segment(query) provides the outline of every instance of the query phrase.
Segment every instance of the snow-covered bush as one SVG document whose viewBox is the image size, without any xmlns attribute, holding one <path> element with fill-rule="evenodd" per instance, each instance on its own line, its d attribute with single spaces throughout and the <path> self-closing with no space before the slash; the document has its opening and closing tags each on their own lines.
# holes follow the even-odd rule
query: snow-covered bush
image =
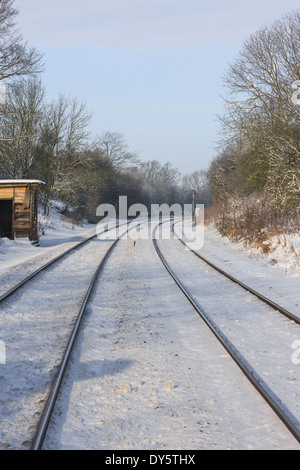
<svg viewBox="0 0 300 470">
<path fill-rule="evenodd" d="M 227 237 L 236 242 L 242 242 L 245 244 L 260 248 L 263 253 L 267 253 L 274 248 L 274 244 L 272 241 L 273 237 L 277 237 L 278 241 L 284 234 L 299 233 L 300 229 L 300 216 L 297 211 L 282 213 L 271 211 L 267 200 L 263 199 L 262 195 L 257 194 L 253 194 L 244 198 L 232 198 L 227 200 L 226 204 L 220 205 L 216 208 L 207 211 L 208 217 L 206 221 L 210 221 L 222 235 Z"/>
</svg>

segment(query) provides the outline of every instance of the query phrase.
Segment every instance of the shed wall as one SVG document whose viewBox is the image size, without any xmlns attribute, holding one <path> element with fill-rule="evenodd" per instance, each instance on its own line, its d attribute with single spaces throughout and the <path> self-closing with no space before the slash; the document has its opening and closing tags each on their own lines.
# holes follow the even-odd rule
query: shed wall
<svg viewBox="0 0 300 470">
<path fill-rule="evenodd" d="M 0 187 L 0 200 L 6 200 L 11 199 L 13 203 L 12 228 L 13 238 L 25 237 L 31 240 L 37 240 L 38 237 L 37 232 L 37 188 L 32 186 L 19 186 L 17 187 Z"/>
</svg>

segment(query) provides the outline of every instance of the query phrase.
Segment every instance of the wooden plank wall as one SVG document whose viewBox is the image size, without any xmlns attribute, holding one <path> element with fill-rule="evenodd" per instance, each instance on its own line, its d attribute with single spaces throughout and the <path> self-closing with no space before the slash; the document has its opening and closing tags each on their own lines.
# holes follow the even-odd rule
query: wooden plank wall
<svg viewBox="0 0 300 470">
<path fill-rule="evenodd" d="M 13 230 L 17 237 L 30 237 L 32 217 L 31 214 L 31 191 L 29 188 L 21 187 L 15 187 L 14 190 L 14 209 L 13 226 Z"/>
<path fill-rule="evenodd" d="M 14 188 L 0 188 L 0 199 L 13 199 L 14 197 Z"/>
</svg>

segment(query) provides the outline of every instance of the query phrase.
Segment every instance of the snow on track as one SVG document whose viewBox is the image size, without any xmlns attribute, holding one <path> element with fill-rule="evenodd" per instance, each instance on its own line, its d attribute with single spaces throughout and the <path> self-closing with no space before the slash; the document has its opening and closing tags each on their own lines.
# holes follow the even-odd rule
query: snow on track
<svg viewBox="0 0 300 470">
<path fill-rule="evenodd" d="M 300 366 L 292 362 L 293 343 L 300 338 L 300 326 L 291 321 L 244 290 L 211 268 L 183 246 L 178 240 L 161 240 L 160 246 L 167 261 L 186 287 L 190 289 L 195 297 L 203 308 L 229 339 L 240 351 L 256 371 L 268 384 L 300 422 L 300 392 L 299 388 L 300 376 Z"/>
<path fill-rule="evenodd" d="M 44 449 L 299 449 L 299 445 L 248 381 L 205 325 L 177 287 L 161 263 L 150 240 L 138 240 L 135 245 L 131 239 L 120 241 L 101 275 L 89 306 L 82 333 L 79 337 L 71 364 L 67 372 L 64 388 L 59 398 L 54 417 L 44 444 Z M 174 242 L 165 241 L 166 247 Z M 176 258 L 177 267 L 182 260 Z"/>
<path fill-rule="evenodd" d="M 99 262 L 109 247 L 111 241 L 103 241 L 96 238 L 48 268 L 27 284 L 12 297 L 0 304 L 0 323 L 1 339 L 6 345 L 6 363 L 0 365 L 0 449 L 19 449 L 28 448 L 32 438 L 54 374 L 62 356 L 71 330 L 90 280 Z"/>
<path fill-rule="evenodd" d="M 51 260 L 55 258 L 69 249 L 76 246 L 80 242 L 90 237 L 95 234 L 95 228 L 92 228 L 77 235 L 69 238 L 63 237 L 64 242 L 59 243 L 53 246 L 46 244 L 45 247 L 35 247 L 27 240 L 19 240 L 13 241 L 5 239 L 4 242 L 4 246 L 0 244 L 0 257 L 1 261 L 0 266 L 0 295 L 4 293 L 12 287 L 21 281 L 27 276 Z M 3 254 L 3 261 L 1 258 L 1 251 Z"/>
<path fill-rule="evenodd" d="M 299 258 L 300 260 L 300 234 L 291 237 L 296 251 L 292 254 L 288 248 L 283 248 L 283 244 L 278 248 L 266 255 L 263 254 L 252 248 L 244 246 L 242 242 L 238 243 L 231 242 L 227 237 L 223 237 L 211 226 L 205 226 L 204 231 L 204 242 L 202 248 L 196 250 L 200 255 L 204 257 L 257 291 L 300 316 L 300 291 L 299 287 L 300 271 Z M 175 233 L 180 234 L 180 224 L 174 224 Z M 185 228 L 188 237 L 191 233 L 191 226 L 186 225 Z M 201 226 L 196 228 L 201 231 Z"/>
</svg>

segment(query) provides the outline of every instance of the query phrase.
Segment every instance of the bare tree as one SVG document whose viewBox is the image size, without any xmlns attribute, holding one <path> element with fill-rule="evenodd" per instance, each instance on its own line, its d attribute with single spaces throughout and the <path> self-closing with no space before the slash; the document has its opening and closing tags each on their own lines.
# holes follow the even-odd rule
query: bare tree
<svg viewBox="0 0 300 470">
<path fill-rule="evenodd" d="M 206 171 L 202 170 L 198 170 L 183 176 L 181 185 L 182 187 L 181 191 L 184 195 L 184 202 L 190 203 L 192 199 L 192 192 L 196 191 L 195 199 L 196 203 L 200 204 L 204 204 L 208 207 L 211 203 L 211 193 L 208 175 Z"/>
<path fill-rule="evenodd" d="M 22 37 L 17 31 L 15 21 L 19 11 L 14 6 L 14 0 L 1 0 L 0 3 L 0 80 L 10 81 L 16 77 L 22 77 L 40 73 L 43 68 L 41 61 L 42 57 L 35 48 L 31 48 L 27 46 Z"/>
<path fill-rule="evenodd" d="M 102 133 L 101 137 L 98 137 L 94 145 L 101 151 L 105 159 L 106 159 L 112 163 L 116 169 L 120 170 L 125 168 L 131 165 L 136 165 L 139 161 L 137 154 L 128 150 L 128 146 L 122 133 L 107 131 Z"/>
<path fill-rule="evenodd" d="M 39 139 L 36 149 L 36 159 L 35 170 L 37 175 L 47 184 L 44 193 L 44 202 L 45 212 L 48 212 L 49 200 L 55 190 L 58 195 L 62 190 L 66 191 L 69 185 L 71 191 L 72 181 L 71 175 L 76 166 L 82 164 L 83 152 L 87 143 L 88 135 L 87 129 L 91 116 L 91 114 L 84 103 L 80 103 L 76 98 L 70 98 L 60 95 L 56 101 L 44 106 L 44 111 L 43 120 L 41 124 Z"/>
<path fill-rule="evenodd" d="M 34 48 L 29 48 L 17 31 L 15 21 L 18 13 L 13 0 L 0 0 L 0 75 L 1 85 L 6 88 L 7 99 L 4 101 L 1 95 L 0 134 L 0 166 L 2 173 L 11 177 L 17 176 L 28 177 L 33 160 L 32 150 L 37 133 L 37 121 L 40 117 L 40 107 L 44 92 L 40 83 L 36 76 L 42 71 L 41 54 Z"/>
<path fill-rule="evenodd" d="M 39 130 L 42 116 L 44 93 L 44 89 L 39 79 L 25 79 L 23 78 L 10 85 L 7 103 L 5 107 L 5 111 L 0 114 L 0 167 L 6 176 L 13 177 L 28 178 L 34 159 L 34 151 L 39 135 Z"/>
<path fill-rule="evenodd" d="M 300 11 L 294 11 L 268 27 L 261 28 L 246 41 L 238 57 L 230 66 L 224 78 L 225 85 L 229 93 L 226 101 L 226 113 L 221 119 L 225 136 L 224 142 L 236 145 L 242 141 L 240 154 L 247 158 L 256 158 L 256 164 L 262 163 L 264 170 L 266 166 L 264 159 L 267 163 L 268 169 L 265 184 L 265 196 L 277 210 L 299 202 L 300 171 L 300 149 L 299 128 L 300 108 L 294 105 L 291 99 L 292 93 L 292 83 L 300 77 Z"/>
<path fill-rule="evenodd" d="M 56 155 L 57 177 L 58 179 L 67 175 L 80 161 L 80 155 L 86 144 L 89 133 L 87 129 L 91 118 L 91 113 L 87 108 L 85 103 L 79 102 L 77 98 L 66 98 L 60 97 L 59 102 L 58 100 L 55 116 L 57 120 L 53 122 L 56 132 L 60 130 L 57 135 L 57 151 Z"/>
<path fill-rule="evenodd" d="M 140 169 L 141 177 L 144 182 L 144 189 L 148 192 L 151 203 L 170 203 L 174 198 L 174 193 L 179 181 L 180 172 L 168 162 L 164 164 L 159 163 L 157 160 L 153 160 L 140 163 Z"/>
<path fill-rule="evenodd" d="M 44 124 L 43 128 L 46 129 L 45 135 L 49 144 L 49 136 L 51 136 L 51 140 L 53 171 L 55 172 L 55 180 L 57 181 L 67 176 L 77 163 L 79 158 L 80 152 L 84 149 L 89 134 L 87 130 L 91 115 L 84 103 L 80 103 L 77 98 L 68 98 L 63 95 L 59 95 L 58 99 L 45 106 L 44 120 Z"/>
</svg>

